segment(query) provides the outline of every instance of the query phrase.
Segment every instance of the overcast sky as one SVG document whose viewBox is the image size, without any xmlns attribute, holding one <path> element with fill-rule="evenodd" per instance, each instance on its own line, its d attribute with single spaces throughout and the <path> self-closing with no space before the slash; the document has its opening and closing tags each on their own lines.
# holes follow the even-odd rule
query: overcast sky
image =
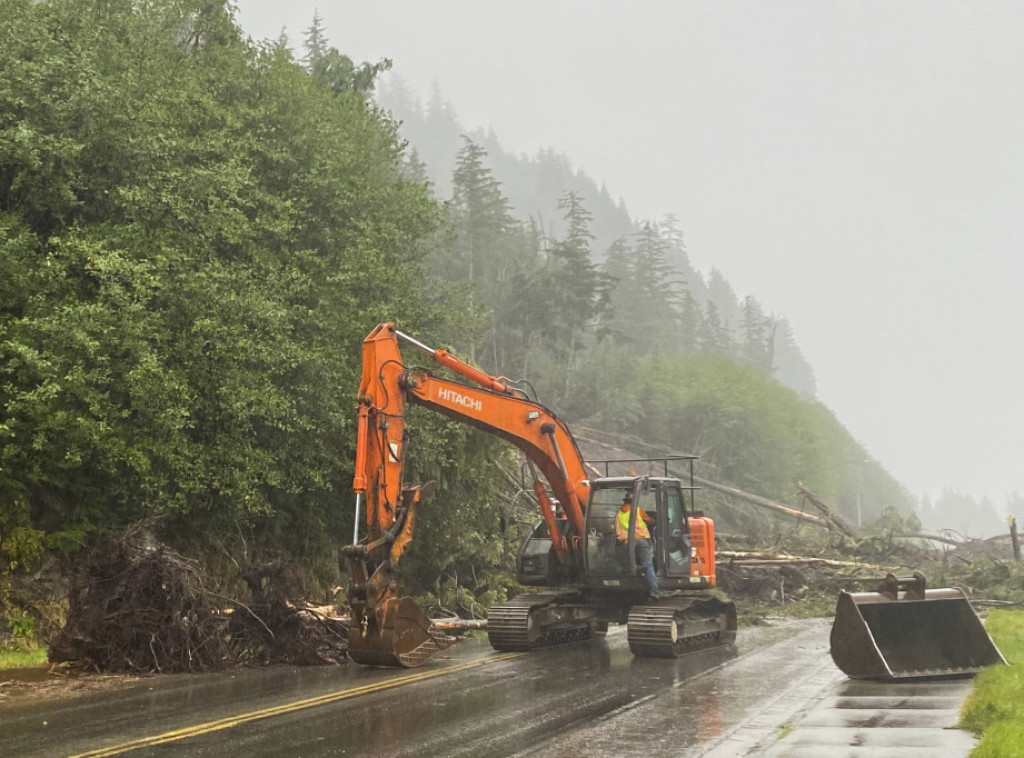
<svg viewBox="0 0 1024 758">
<path fill-rule="evenodd" d="M 947 487 L 1003 505 L 1011 491 L 1024 492 L 1024 174 L 1024 2 L 920 0 L 842 2 L 525 0 L 500 4 L 479 0 L 393 1 L 237 0 L 242 28 L 256 39 L 276 38 L 284 28 L 298 47 L 318 7 L 331 44 L 357 61 L 392 58 L 395 72 L 425 100 L 435 79 L 466 127 L 493 127 L 506 149 L 532 154 L 541 147 L 554 148 L 624 201 L 635 218 L 677 214 L 696 268 L 721 270 L 740 296 L 754 295 L 768 310 L 789 319 L 801 348 L 817 374 L 819 396 L 856 438 L 915 494 L 937 496 Z"/>
</svg>

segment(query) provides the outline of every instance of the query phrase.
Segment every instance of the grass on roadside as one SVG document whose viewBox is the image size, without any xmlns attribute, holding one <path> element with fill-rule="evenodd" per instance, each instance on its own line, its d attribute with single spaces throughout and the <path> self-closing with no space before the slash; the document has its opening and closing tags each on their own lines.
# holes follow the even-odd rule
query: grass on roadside
<svg viewBox="0 0 1024 758">
<path fill-rule="evenodd" d="M 33 667 L 42 665 L 47 662 L 47 651 L 45 648 L 23 649 L 0 649 L 0 670 L 7 669 Z"/>
<path fill-rule="evenodd" d="M 1024 611 L 1003 610 L 991 612 L 987 617 L 986 626 L 996 645 L 1010 665 L 989 667 L 977 676 L 974 689 L 965 704 L 958 727 L 967 730 L 980 737 L 981 741 L 971 754 L 971 758 L 1005 758 L 1024 757 Z"/>
</svg>

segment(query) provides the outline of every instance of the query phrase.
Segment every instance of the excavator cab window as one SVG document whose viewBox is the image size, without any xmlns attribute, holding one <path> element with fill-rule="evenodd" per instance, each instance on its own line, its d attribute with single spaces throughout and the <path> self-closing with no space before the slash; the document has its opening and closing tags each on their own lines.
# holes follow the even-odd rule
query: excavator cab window
<svg viewBox="0 0 1024 758">
<path fill-rule="evenodd" d="M 631 575 L 629 563 L 627 546 L 618 544 L 616 537 L 616 521 L 626 493 L 633 490 L 619 487 L 600 489 L 593 492 L 587 515 L 587 566 L 590 571 L 599 574 L 622 575 Z"/>
<path fill-rule="evenodd" d="M 667 575 L 688 575 L 690 568 L 690 547 L 689 530 L 686 521 L 683 492 L 679 487 L 670 485 L 664 488 L 667 523 L 662 538 L 667 559 Z"/>
</svg>

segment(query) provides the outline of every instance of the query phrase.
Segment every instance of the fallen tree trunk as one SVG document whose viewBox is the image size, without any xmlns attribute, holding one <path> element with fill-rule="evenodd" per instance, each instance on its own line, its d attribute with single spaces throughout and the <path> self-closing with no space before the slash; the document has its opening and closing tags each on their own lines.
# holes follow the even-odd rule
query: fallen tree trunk
<svg viewBox="0 0 1024 758">
<path fill-rule="evenodd" d="M 939 542 L 959 547 L 964 546 L 970 540 L 959 540 L 931 533 L 919 532 L 902 532 L 894 535 L 895 536 L 906 538 L 913 538 Z"/>
<path fill-rule="evenodd" d="M 469 619 L 447 618 L 445 619 L 432 619 L 431 622 L 435 628 L 446 631 L 481 630 L 487 628 L 487 619 Z"/>
<path fill-rule="evenodd" d="M 775 511 L 813 524 L 825 528 L 829 528 L 830 524 L 828 520 L 809 512 L 803 511 L 773 500 L 744 491 L 734 487 L 717 483 L 694 475 L 694 482 L 702 487 L 726 494 L 757 506 Z"/>
<path fill-rule="evenodd" d="M 850 536 L 855 536 L 850 526 L 836 517 L 827 518 L 792 507 L 783 503 L 694 475 L 693 480 L 696 485 L 739 499 L 743 501 L 825 529 L 837 528 Z M 586 457 L 592 460 L 613 455 L 619 457 L 632 459 L 632 454 L 618 446 L 596 438 L 601 436 L 608 437 L 607 433 L 590 428 L 583 427 L 575 429 L 577 442 L 586 444 L 591 454 Z M 683 472 L 669 469 L 670 473 L 683 479 L 689 478 L 690 474 L 689 470 Z M 633 445 L 653 449 L 650 445 L 634 440 Z M 651 460 L 658 460 L 663 457 L 664 453 L 656 453 Z M 587 464 L 596 475 L 601 475 L 601 471 Z M 818 499 L 816 506 L 820 504 L 819 509 L 823 508 L 831 513 Z"/>
<path fill-rule="evenodd" d="M 893 568 L 853 561 L 847 561 L 817 557 L 794 556 L 782 553 L 767 553 L 728 551 L 719 551 L 717 555 L 719 562 L 728 561 L 728 565 L 755 566 L 784 565 L 815 565 L 835 568 L 868 569 L 879 572 L 879 578 L 884 577 L 885 573 L 892 572 Z"/>
</svg>

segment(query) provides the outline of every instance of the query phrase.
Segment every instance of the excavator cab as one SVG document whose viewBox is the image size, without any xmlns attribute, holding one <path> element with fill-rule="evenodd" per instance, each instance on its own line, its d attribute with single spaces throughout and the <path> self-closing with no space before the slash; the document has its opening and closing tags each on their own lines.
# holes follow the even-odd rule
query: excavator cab
<svg viewBox="0 0 1024 758">
<path fill-rule="evenodd" d="M 706 535 L 710 523 L 700 513 L 687 510 L 687 496 L 692 489 L 675 477 L 634 477 L 612 477 L 595 480 L 587 515 L 587 529 L 585 550 L 587 574 L 591 584 L 610 586 L 605 577 L 637 577 L 635 561 L 631 559 L 637 520 L 643 518 L 650 534 L 655 571 L 662 588 L 668 591 L 709 588 L 715 586 L 713 554 L 707 547 L 713 543 L 713 535 Z M 628 544 L 618 540 L 618 531 L 629 534 Z M 620 519 L 625 519 L 629 528 L 616 527 Z M 637 590 L 647 586 L 641 581 L 634 581 Z"/>
<path fill-rule="evenodd" d="M 929 677 L 949 677 L 973 674 L 988 666 L 1006 662 L 985 629 L 962 590 L 955 588 L 927 589 L 925 577 L 919 573 L 910 578 L 899 578 L 889 573 L 875 592 L 840 593 L 830 640 L 832 657 L 837 666 L 851 678 L 888 680 Z"/>
</svg>

